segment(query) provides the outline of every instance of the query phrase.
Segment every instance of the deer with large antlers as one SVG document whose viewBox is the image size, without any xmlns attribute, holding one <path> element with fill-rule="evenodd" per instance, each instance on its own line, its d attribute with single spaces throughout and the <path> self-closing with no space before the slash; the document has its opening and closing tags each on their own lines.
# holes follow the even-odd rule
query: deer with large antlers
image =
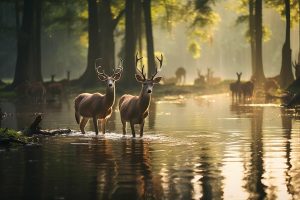
<svg viewBox="0 0 300 200">
<path fill-rule="evenodd" d="M 95 63 L 95 68 L 97 75 L 100 80 L 105 82 L 106 86 L 106 92 L 104 95 L 100 93 L 92 93 L 94 94 L 87 93 L 83 93 L 79 95 L 75 98 L 75 117 L 78 124 L 80 124 L 80 129 L 83 134 L 85 133 L 84 129 L 86 125 L 90 118 L 92 118 L 96 135 L 98 135 L 98 119 L 101 123 L 102 133 L 105 134 L 105 127 L 107 119 L 111 116 L 112 112 L 112 107 L 114 103 L 115 99 L 115 82 L 119 80 L 121 76 L 123 70 L 122 63 L 121 59 L 121 65 L 114 71 L 112 76 L 107 75 L 104 70 L 100 71 L 101 66 L 96 67 Z M 83 118 L 80 120 L 81 116 Z"/>
<path fill-rule="evenodd" d="M 131 127 L 132 135 L 135 138 L 135 132 L 134 125 L 139 123 L 140 127 L 140 137 L 143 137 L 143 132 L 145 119 L 149 113 L 148 109 L 149 109 L 150 102 L 154 84 L 158 84 L 161 81 L 162 77 L 156 77 L 159 70 L 157 66 L 155 71 L 152 75 L 150 79 L 147 79 L 147 75 L 144 72 L 144 67 L 143 65 L 140 71 L 137 67 L 138 61 L 142 59 L 143 57 L 138 58 L 138 54 L 136 54 L 135 64 L 136 66 L 136 72 L 135 76 L 136 80 L 142 84 L 142 88 L 140 92 L 139 96 L 135 96 L 127 94 L 123 95 L 120 99 L 119 104 L 119 108 L 121 117 L 121 121 L 123 126 L 123 135 L 127 134 L 126 133 L 126 123 L 129 122 Z M 163 67 L 162 66 L 163 61 L 163 57 L 161 54 L 161 58 L 156 57 L 160 64 L 159 68 Z"/>
</svg>

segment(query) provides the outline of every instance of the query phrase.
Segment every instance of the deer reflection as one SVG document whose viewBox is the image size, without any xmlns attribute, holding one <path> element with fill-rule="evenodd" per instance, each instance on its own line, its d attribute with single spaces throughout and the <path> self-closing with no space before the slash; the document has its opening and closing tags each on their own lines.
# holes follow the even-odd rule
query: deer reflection
<svg viewBox="0 0 300 200">
<path fill-rule="evenodd" d="M 263 173 L 264 175 L 263 146 L 263 136 L 262 132 L 263 116 L 263 108 L 258 107 L 260 108 L 253 108 L 253 116 L 251 119 L 251 137 L 250 152 L 251 150 L 250 164 L 245 163 L 246 173 L 245 182 L 246 180 L 246 185 L 244 185 L 245 189 L 249 192 L 250 196 L 250 199 L 254 198 L 263 199 L 266 197 L 265 185 L 262 183 Z"/>
<path fill-rule="evenodd" d="M 116 178 L 116 186 L 113 191 L 112 198 L 115 199 L 125 198 L 128 199 L 159 199 L 162 195 L 162 189 L 159 177 L 152 172 L 151 161 L 150 148 L 148 143 L 142 140 L 126 140 L 122 142 L 120 152 L 120 157 L 117 162 L 118 170 Z"/>
</svg>

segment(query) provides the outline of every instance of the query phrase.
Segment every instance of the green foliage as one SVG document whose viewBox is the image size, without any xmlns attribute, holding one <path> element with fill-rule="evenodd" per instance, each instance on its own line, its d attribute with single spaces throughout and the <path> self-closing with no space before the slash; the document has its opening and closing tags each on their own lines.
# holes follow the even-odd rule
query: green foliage
<svg viewBox="0 0 300 200">
<path fill-rule="evenodd" d="M 189 44 L 188 48 L 189 52 L 191 52 L 193 56 L 194 59 L 195 57 L 195 59 L 200 57 L 201 53 L 201 48 L 198 42 L 196 41 L 190 41 Z"/>
<path fill-rule="evenodd" d="M 220 18 L 218 14 L 217 13 L 213 11 L 213 6 L 215 2 L 214 0 L 197 0 L 193 1 L 189 1 L 190 12 L 188 16 L 187 15 L 187 20 L 191 22 L 188 30 L 188 34 L 190 42 L 189 45 L 189 50 L 193 55 L 194 58 L 199 58 L 201 50 L 200 45 L 203 42 L 212 42 L 213 40 L 213 35 L 215 28 L 216 24 L 220 23 Z"/>
<path fill-rule="evenodd" d="M 284 20 L 285 18 L 285 5 L 284 0 L 265 0 L 265 3 L 267 7 L 272 8 L 278 12 Z M 290 0 L 290 10 L 291 22 L 291 26 L 295 25 L 299 20 L 299 0 Z"/>
<path fill-rule="evenodd" d="M 248 10 L 249 4 L 249 0 L 241 0 L 236 3 L 238 4 L 233 5 L 230 9 L 235 11 L 235 12 L 239 14 L 239 15 L 236 20 L 236 25 L 249 24 L 249 8 Z M 272 33 L 270 29 L 265 25 L 263 25 L 263 31 L 262 29 L 263 37 L 263 41 L 265 42 L 269 41 L 272 35 Z M 246 32 L 245 33 L 245 37 L 248 42 L 250 42 L 250 32 L 249 28 L 247 28 Z"/>
<path fill-rule="evenodd" d="M 46 33 L 50 34 L 59 30 L 66 30 L 66 29 L 70 32 L 82 31 L 81 30 L 82 28 L 86 28 L 85 24 L 87 19 L 84 15 L 82 15 L 83 11 L 87 9 L 87 4 L 85 0 L 45 0 L 43 6 L 43 15 L 42 22 L 44 29 Z"/>
<path fill-rule="evenodd" d="M 170 32 L 179 24 L 184 23 L 187 30 L 188 39 L 189 39 L 188 49 L 192 54 L 195 59 L 200 57 L 201 49 L 201 43 L 209 41 L 212 41 L 214 29 L 216 25 L 220 20 L 219 15 L 213 11 L 213 7 L 216 1 L 212 0 L 190 0 L 186 1 L 174 0 L 166 0 L 162 1 L 154 0 L 152 2 L 152 8 L 153 24 L 158 25 Z"/>
</svg>

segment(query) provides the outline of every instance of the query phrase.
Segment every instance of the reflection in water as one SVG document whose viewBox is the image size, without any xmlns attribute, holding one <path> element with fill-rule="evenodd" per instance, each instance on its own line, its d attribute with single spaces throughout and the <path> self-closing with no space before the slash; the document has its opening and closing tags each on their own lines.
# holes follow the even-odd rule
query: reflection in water
<svg viewBox="0 0 300 200">
<path fill-rule="evenodd" d="M 122 137 L 120 119 L 118 111 L 114 112 L 108 123 L 109 132 L 105 135 L 99 134 L 96 138 L 92 126 L 88 127 L 89 131 L 85 136 L 75 131 L 71 136 L 61 136 L 40 138 L 42 145 L 38 147 L 28 146 L 23 148 L 8 150 L 0 149 L 0 189 L 1 199 L 160 199 L 300 199 L 300 165 L 299 161 L 300 153 L 300 122 L 294 119 L 282 109 L 275 105 L 232 103 L 230 97 L 223 95 L 202 97 L 186 98 L 170 98 L 151 103 L 149 121 L 149 128 L 143 138 L 132 139 L 130 134 Z M 7 127 L 18 128 L 26 126 L 31 122 L 35 112 L 44 112 L 43 128 L 71 128 L 77 130 L 79 126 L 75 123 L 72 98 L 55 104 L 35 106 L 1 102 L 2 111 L 15 113 L 9 120 L 5 119 L 2 123 Z"/>
<path fill-rule="evenodd" d="M 253 108 L 253 117 L 250 118 L 251 122 L 251 138 L 250 151 L 251 153 L 250 164 L 245 163 L 246 171 L 247 176 L 245 177 L 246 183 L 245 187 L 248 192 L 249 190 L 249 198 L 251 199 L 255 198 L 256 199 L 264 199 L 266 195 L 265 189 L 265 185 L 262 182 L 264 170 L 263 157 L 264 152 L 263 147 L 263 135 L 262 131 L 263 121 L 263 108 Z"/>
<path fill-rule="evenodd" d="M 149 111 L 148 122 L 149 120 L 149 129 L 152 130 L 153 130 L 155 126 L 156 114 L 156 102 L 152 99 L 150 104 Z"/>
</svg>

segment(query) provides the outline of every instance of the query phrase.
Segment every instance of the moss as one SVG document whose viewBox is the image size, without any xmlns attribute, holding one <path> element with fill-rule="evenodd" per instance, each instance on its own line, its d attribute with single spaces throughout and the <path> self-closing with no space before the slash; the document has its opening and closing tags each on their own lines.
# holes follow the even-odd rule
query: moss
<svg viewBox="0 0 300 200">
<path fill-rule="evenodd" d="M 30 137 L 26 137 L 22 132 L 18 132 L 18 131 L 12 129 L 8 129 L 0 128 L 0 145 L 24 145 L 30 142 L 31 140 L 31 138 Z"/>
</svg>

